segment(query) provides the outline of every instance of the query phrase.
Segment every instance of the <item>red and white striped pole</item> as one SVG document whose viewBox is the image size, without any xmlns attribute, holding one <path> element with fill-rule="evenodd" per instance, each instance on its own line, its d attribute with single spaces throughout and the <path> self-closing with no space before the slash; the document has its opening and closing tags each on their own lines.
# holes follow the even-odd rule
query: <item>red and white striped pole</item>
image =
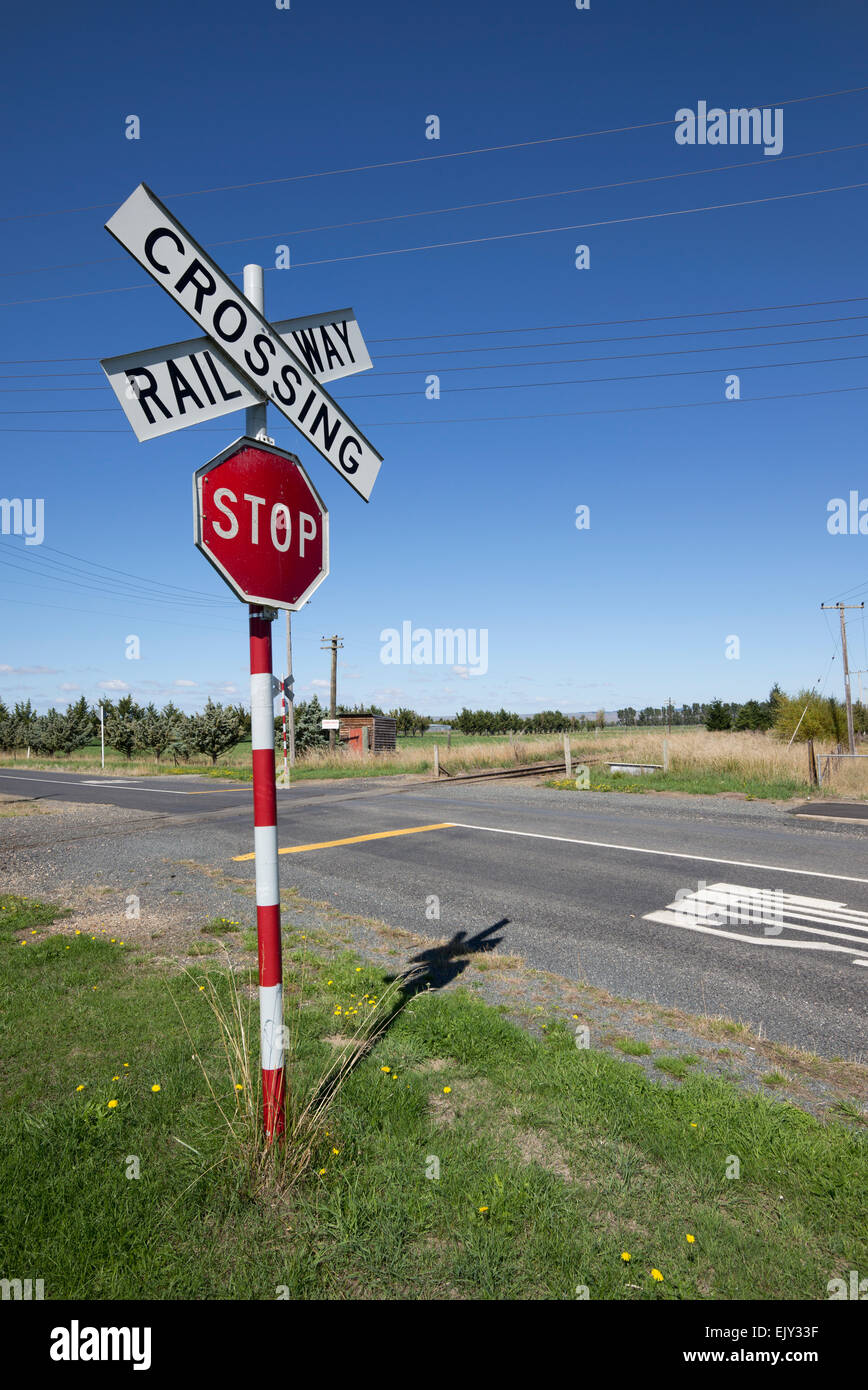
<svg viewBox="0 0 868 1390">
<path fill-rule="evenodd" d="M 264 1131 L 269 1143 L 285 1133 L 285 1091 L 281 929 L 277 845 L 277 824 L 274 755 L 274 731 L 271 623 L 274 611 L 251 605 L 249 609 L 253 791 L 256 904 L 258 941 L 261 1055 Z"/>
</svg>

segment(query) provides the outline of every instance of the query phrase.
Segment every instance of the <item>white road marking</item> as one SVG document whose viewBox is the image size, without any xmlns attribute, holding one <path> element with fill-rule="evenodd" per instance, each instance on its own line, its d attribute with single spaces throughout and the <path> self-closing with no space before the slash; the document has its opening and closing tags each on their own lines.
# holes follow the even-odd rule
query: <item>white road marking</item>
<svg viewBox="0 0 868 1390">
<path fill-rule="evenodd" d="M 589 840 L 466 823 L 452 822 L 454 828 L 466 828 L 499 834 L 538 839 L 590 847 L 603 848 L 633 853 L 756 869 L 773 872 L 864 884 L 868 884 L 868 878 L 853 876 L 745 861 L 738 861 L 699 854 L 689 854 L 667 850 Z"/>
<path fill-rule="evenodd" d="M 851 956 L 853 964 L 868 965 L 868 913 L 846 907 L 844 903 L 789 894 L 782 891 L 719 883 L 679 897 L 662 910 L 644 914 L 645 920 L 758 945 L 839 953 Z M 752 935 L 723 929 L 728 925 L 745 925 L 762 930 L 763 935 Z M 785 931 L 835 939 L 804 941 L 782 936 Z M 847 925 L 856 936 L 830 928 Z M 806 925 L 806 921 L 830 924 L 822 927 Z M 838 941 L 855 943 L 849 946 L 834 944 Z"/>
<path fill-rule="evenodd" d="M 0 773 L 0 783 L 7 780 L 18 780 L 33 785 L 50 784 L 71 787 L 85 786 L 90 787 L 99 787 L 143 792 L 158 795 L 169 794 L 192 795 L 197 793 L 186 790 L 171 788 L 153 788 L 141 786 L 134 783 L 126 784 L 100 779 L 73 781 L 65 779 L 59 779 L 27 777 L 21 777 Z M 237 790 L 238 788 L 216 789 L 227 792 Z"/>
</svg>

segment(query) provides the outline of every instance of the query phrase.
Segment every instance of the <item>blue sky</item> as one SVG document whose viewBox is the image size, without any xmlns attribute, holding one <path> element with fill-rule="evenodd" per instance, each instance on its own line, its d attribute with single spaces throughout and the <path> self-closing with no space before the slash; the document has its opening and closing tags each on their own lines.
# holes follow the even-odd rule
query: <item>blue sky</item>
<svg viewBox="0 0 868 1390">
<path fill-rule="evenodd" d="M 868 143 L 868 92 L 801 100 L 863 85 L 867 17 L 857 1 L 823 6 L 592 1 L 587 12 L 568 1 L 404 4 L 177 4 L 20 7 L 5 20 L 3 238 L 0 497 L 45 500 L 44 544 L 0 534 L 0 697 L 49 704 L 109 690 L 196 708 L 206 697 L 247 699 L 246 611 L 192 546 L 190 475 L 245 430 L 242 415 L 138 444 L 98 368 L 98 358 L 198 335 L 195 326 L 104 231 L 104 220 L 144 180 L 229 273 L 254 260 L 266 266 L 266 316 L 275 319 L 353 305 L 375 368 L 331 388 L 386 460 L 367 506 L 273 409 L 268 417 L 275 442 L 301 456 L 331 512 L 332 573 L 293 624 L 297 691 L 328 691 L 323 633 L 344 636 L 339 698 L 448 713 L 462 705 L 576 709 L 765 695 L 774 680 L 790 690 L 822 678 L 840 694 L 837 617 L 818 605 L 868 595 L 868 536 L 828 534 L 828 500 L 868 492 L 864 431 L 868 376 L 868 280 L 864 267 L 866 188 Z M 416 628 L 487 629 L 488 672 L 382 664 L 380 633 L 407 620 Z M 677 145 L 675 111 L 708 107 L 779 106 L 783 112 L 783 154 L 765 157 L 761 146 Z M 868 667 L 864 615 L 850 615 L 851 666 Z M 700 206 L 764 199 L 750 205 L 658 218 Z M 272 269 L 279 244 L 291 246 L 292 270 Z M 738 373 L 742 399 L 724 401 L 725 377 Z M 440 375 L 440 400 L 424 397 L 429 374 Z M 124 657 L 128 635 L 140 636 L 140 660 Z M 590 269 L 575 268 L 578 244 L 590 246 Z M 140 117 L 140 139 L 124 138 L 128 115 Z M 575 528 L 577 506 L 590 507 L 590 529 Z M 439 116 L 440 140 L 425 139 L 428 116 Z M 730 636 L 740 638 L 740 659 L 725 657 Z"/>
</svg>

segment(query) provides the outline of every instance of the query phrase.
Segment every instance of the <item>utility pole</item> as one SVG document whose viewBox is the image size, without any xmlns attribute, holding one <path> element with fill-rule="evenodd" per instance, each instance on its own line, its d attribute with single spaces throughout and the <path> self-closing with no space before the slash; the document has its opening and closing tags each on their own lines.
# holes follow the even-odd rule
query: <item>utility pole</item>
<svg viewBox="0 0 868 1390">
<path fill-rule="evenodd" d="M 851 693 L 846 634 L 846 629 L 844 613 L 846 608 L 857 609 L 864 609 L 864 602 L 858 605 L 846 605 L 840 602 L 832 605 L 821 604 L 821 609 L 838 609 L 840 619 L 846 707 L 849 753 L 855 755 L 855 743 L 853 719 Z"/>
<path fill-rule="evenodd" d="M 289 700 L 288 717 L 288 741 L 289 745 L 288 760 L 291 767 L 295 765 L 295 727 L 294 700 Z M 287 608 L 286 616 L 287 677 L 290 683 L 290 689 L 292 689 L 293 668 L 292 661 L 291 612 Z"/>
<path fill-rule="evenodd" d="M 330 707 L 329 716 L 332 721 L 336 718 L 337 692 L 337 650 L 343 647 L 343 639 L 336 634 L 330 638 L 323 636 L 321 640 L 325 644 L 321 649 L 326 650 L 331 649 Z M 329 729 L 329 750 L 333 753 L 336 743 L 336 733 L 335 729 Z"/>
</svg>

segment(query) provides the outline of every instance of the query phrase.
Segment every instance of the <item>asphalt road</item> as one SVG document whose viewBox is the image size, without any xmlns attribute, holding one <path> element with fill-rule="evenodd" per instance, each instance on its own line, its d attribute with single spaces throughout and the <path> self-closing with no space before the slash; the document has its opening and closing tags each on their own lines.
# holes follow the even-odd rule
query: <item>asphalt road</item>
<svg viewBox="0 0 868 1390">
<path fill-rule="evenodd" d="M 380 778 L 374 783 L 299 784 L 278 798 L 281 884 L 341 909 L 433 936 L 458 934 L 524 956 L 531 964 L 627 996 L 699 1013 L 721 1013 L 759 1025 L 766 1036 L 826 1055 L 868 1060 L 868 826 L 795 819 L 776 806 L 711 799 L 563 792 L 519 784 L 403 784 Z M 252 878 L 251 798 L 250 787 L 200 788 L 197 779 L 169 788 L 136 779 L 136 791 L 63 774 L 17 773 L 41 796 L 86 797 L 159 813 L 142 829 L 132 824 L 112 846 L 52 845 L 59 862 L 89 873 L 110 854 L 117 882 L 153 872 L 153 862 L 189 858 Z M 21 830 L 39 857 L 39 824 Z M 21 794 L 22 786 L 3 774 L 0 791 Z"/>
</svg>

